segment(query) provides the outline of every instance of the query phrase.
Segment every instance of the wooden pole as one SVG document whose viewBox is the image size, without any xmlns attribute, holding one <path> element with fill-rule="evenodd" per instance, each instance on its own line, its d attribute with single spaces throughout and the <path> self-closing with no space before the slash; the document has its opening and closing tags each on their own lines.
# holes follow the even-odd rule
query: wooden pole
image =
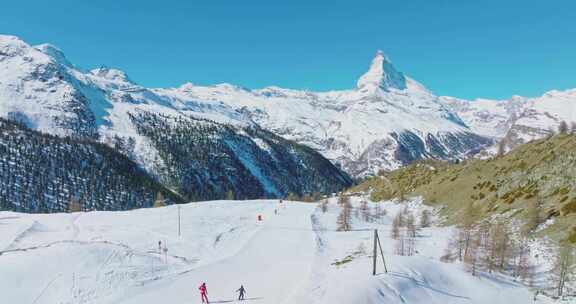
<svg viewBox="0 0 576 304">
<path fill-rule="evenodd" d="M 388 273 L 386 264 L 385 259 L 382 248 L 377 231 L 376 229 L 376 237 L 380 251 L 380 252 L 382 259 L 385 271 L 385 273 Z"/>
<path fill-rule="evenodd" d="M 376 275 L 376 270 L 377 252 L 377 231 L 375 228 L 374 233 L 374 238 L 373 255 L 373 275 Z"/>
</svg>

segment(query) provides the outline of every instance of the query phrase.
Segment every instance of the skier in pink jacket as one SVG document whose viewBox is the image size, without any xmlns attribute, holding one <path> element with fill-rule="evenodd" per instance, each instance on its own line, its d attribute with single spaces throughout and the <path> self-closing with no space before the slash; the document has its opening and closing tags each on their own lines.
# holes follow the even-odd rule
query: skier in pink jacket
<svg viewBox="0 0 576 304">
<path fill-rule="evenodd" d="M 201 296 L 202 302 L 202 303 L 209 304 L 209 301 L 207 297 L 207 290 L 206 283 L 202 283 L 202 284 L 199 288 Z"/>
</svg>

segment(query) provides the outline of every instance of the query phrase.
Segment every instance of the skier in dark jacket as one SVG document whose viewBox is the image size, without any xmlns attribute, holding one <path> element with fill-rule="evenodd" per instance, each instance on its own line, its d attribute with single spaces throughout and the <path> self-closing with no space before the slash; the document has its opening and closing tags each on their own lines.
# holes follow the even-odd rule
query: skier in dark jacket
<svg viewBox="0 0 576 304">
<path fill-rule="evenodd" d="M 244 287 L 243 286 L 242 284 L 241 287 L 236 291 L 240 293 L 239 294 L 238 300 L 243 300 L 245 299 L 245 295 L 246 291 Z"/>
</svg>

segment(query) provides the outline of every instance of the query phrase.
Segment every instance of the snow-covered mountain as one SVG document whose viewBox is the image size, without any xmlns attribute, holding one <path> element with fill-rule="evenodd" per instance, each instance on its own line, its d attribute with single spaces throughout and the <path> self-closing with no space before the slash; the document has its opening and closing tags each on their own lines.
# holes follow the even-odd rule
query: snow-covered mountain
<svg viewBox="0 0 576 304">
<path fill-rule="evenodd" d="M 148 89 L 136 84 L 122 71 L 103 67 L 88 72 L 73 66 L 59 49 L 49 45 L 31 46 L 16 37 L 0 35 L 0 116 L 23 124 L 27 127 L 45 133 L 85 140 L 103 142 L 128 156 L 165 185 L 177 191 L 187 199 L 202 200 L 228 197 L 245 198 L 277 197 L 293 193 L 335 192 L 351 184 L 350 178 L 315 151 L 264 130 L 238 110 L 221 102 L 204 102 L 164 93 L 160 90 Z"/>
<path fill-rule="evenodd" d="M 31 128 L 54 134 L 87 137 L 107 142 L 116 137 L 135 140 L 133 159 L 151 172 L 159 157 L 157 149 L 148 138 L 140 133 L 128 114 L 139 112 L 158 113 L 172 117 L 204 119 L 241 128 L 257 126 L 283 137 L 311 147 L 352 175 L 358 177 L 372 174 L 380 170 L 392 170 L 418 159 L 430 158 L 443 159 L 462 159 L 483 149 L 504 137 L 515 138 L 514 142 L 522 142 L 545 134 L 562 120 L 574 121 L 574 91 L 550 92 L 539 98 L 516 97 L 500 101 L 483 99 L 472 101 L 435 95 L 418 82 L 398 71 L 381 51 L 377 53 L 365 74 L 360 77 L 354 89 L 336 91 L 316 92 L 270 87 L 252 90 L 228 84 L 201 86 L 188 83 L 176 88 L 146 88 L 133 82 L 123 71 L 104 67 L 87 71 L 75 67 L 58 48 L 46 44 L 33 47 L 13 36 L 0 36 L 0 116 L 23 122 Z"/>
<path fill-rule="evenodd" d="M 576 124 L 576 89 L 562 91 L 550 91 L 538 97 L 530 98 L 515 96 L 508 100 L 497 100 L 479 99 L 471 101 L 450 97 L 441 97 L 442 102 L 448 106 L 473 130 L 478 134 L 494 138 L 499 141 L 503 140 L 504 146 L 507 151 L 521 144 L 547 136 L 558 131 L 561 122 L 566 122 L 568 126 Z M 497 149 L 493 147 L 489 150 L 494 153 Z"/>
<path fill-rule="evenodd" d="M 0 115 L 23 122 L 31 128 L 59 135 L 68 135 L 92 138 L 106 142 L 112 137 L 134 138 L 134 159 L 148 169 L 158 157 L 158 152 L 148 138 L 139 133 L 127 114 L 141 111 L 164 114 L 172 117 L 189 116 L 242 127 L 258 125 L 281 136 L 312 147 L 353 175 L 360 176 L 373 173 L 381 169 L 394 169 L 420 158 L 463 158 L 490 143 L 489 139 L 473 133 L 458 116 L 422 85 L 398 72 L 384 54 L 378 52 L 369 69 L 358 81 L 356 89 L 318 93 L 270 87 L 254 91 L 227 84 L 208 86 L 197 86 L 187 83 L 178 88 L 148 89 L 132 82 L 124 72 L 104 67 L 90 71 L 82 71 L 68 61 L 62 51 L 50 45 L 31 46 L 14 36 L 0 36 Z"/>
<path fill-rule="evenodd" d="M 184 100 L 190 99 L 216 103 L 221 102 L 240 111 L 262 126 L 280 135 L 315 148 L 328 158 L 340 164 L 349 173 L 357 177 L 374 173 L 382 169 L 389 170 L 394 169 L 418 159 L 429 158 L 449 159 L 462 158 L 479 150 L 492 142 L 489 138 L 475 134 L 455 113 L 436 96 L 419 83 L 396 70 L 382 52 L 378 52 L 366 73 L 359 78 L 356 88 L 342 91 L 314 92 L 293 90 L 271 87 L 255 90 L 250 90 L 226 84 L 207 87 L 188 84 L 172 89 L 156 89 L 157 93 Z"/>
</svg>

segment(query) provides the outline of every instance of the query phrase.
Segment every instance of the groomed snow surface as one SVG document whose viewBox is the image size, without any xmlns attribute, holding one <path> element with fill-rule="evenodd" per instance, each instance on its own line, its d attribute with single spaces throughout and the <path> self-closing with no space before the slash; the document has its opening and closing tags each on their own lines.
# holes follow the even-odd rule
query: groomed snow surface
<svg viewBox="0 0 576 304">
<path fill-rule="evenodd" d="M 0 297 L 3 303 L 113 303 L 158 304 L 201 303 L 197 286 L 206 281 L 210 303 L 237 303 L 235 290 L 243 284 L 247 291 L 247 303 L 340 303 L 344 304 L 385 303 L 461 303 L 520 304 L 533 303 L 533 292 L 508 277 L 471 277 L 459 263 L 449 264 L 439 260 L 452 233 L 450 228 L 435 227 L 422 229 L 416 243 L 417 255 L 409 257 L 394 255 L 394 242 L 390 237 L 391 219 L 404 206 L 390 202 L 380 204 L 388 213 L 375 223 L 367 223 L 353 216 L 353 232 L 336 232 L 336 219 L 340 211 L 335 199 L 331 199 L 326 213 L 322 212 L 318 204 L 291 202 L 280 203 L 276 200 L 246 201 L 217 201 L 124 212 L 97 212 L 41 215 L 0 212 Z M 372 231 L 375 227 L 379 230 L 389 272 L 385 274 L 381 262 L 376 276 L 371 275 Z M 166 245 L 168 252 L 159 254 L 158 241 Z M 178 236 L 178 211 L 181 215 L 181 236 Z M 334 262 L 346 260 L 349 255 L 352 260 L 337 266 Z M 423 205 L 411 204 L 416 214 Z M 359 198 L 353 198 L 354 208 L 359 207 Z M 549 299 L 539 298 L 536 303 L 548 303 Z"/>
</svg>

